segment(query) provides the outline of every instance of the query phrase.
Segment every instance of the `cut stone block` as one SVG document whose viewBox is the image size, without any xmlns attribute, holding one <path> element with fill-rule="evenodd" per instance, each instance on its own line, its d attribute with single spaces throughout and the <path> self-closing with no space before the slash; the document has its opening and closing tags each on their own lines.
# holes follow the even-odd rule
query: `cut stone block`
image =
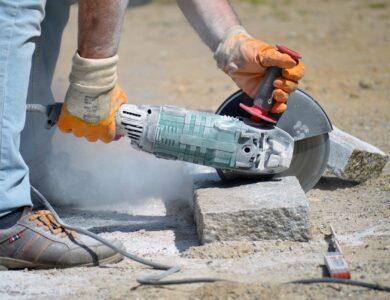
<svg viewBox="0 0 390 300">
<path fill-rule="evenodd" d="M 334 129 L 330 134 L 330 153 L 327 166 L 329 171 L 338 177 L 347 180 L 359 182 L 365 181 L 373 177 L 379 176 L 384 168 L 389 158 L 387 154 L 374 146 L 359 139 L 335 127 Z"/>
<path fill-rule="evenodd" d="M 231 186 L 221 183 L 213 183 L 211 187 L 199 188 L 195 191 L 194 202 L 194 212 L 198 235 L 202 244 L 217 241 L 257 241 L 267 239 L 276 239 L 300 241 L 307 241 L 310 237 L 310 230 L 309 207 L 305 194 L 298 181 L 295 177 L 285 177 L 277 180 Z"/>
</svg>

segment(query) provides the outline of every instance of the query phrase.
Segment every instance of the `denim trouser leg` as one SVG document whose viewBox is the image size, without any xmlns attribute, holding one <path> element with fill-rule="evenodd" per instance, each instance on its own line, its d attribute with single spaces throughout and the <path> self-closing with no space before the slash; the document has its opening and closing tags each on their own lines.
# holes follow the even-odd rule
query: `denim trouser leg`
<svg viewBox="0 0 390 300">
<path fill-rule="evenodd" d="M 24 126 L 26 113 L 25 109 L 32 57 L 35 47 L 35 38 L 40 35 L 40 25 L 44 17 L 44 10 L 45 0 L 2 0 L 0 4 L 0 215 L 20 206 L 31 205 L 28 169 L 19 151 L 20 139 L 20 134 Z"/>
<path fill-rule="evenodd" d="M 51 88 L 51 86 L 54 72 L 59 53 L 63 31 L 68 21 L 71 2 L 70 0 L 47 0 L 45 10 L 45 18 L 41 25 L 41 35 L 36 41 L 36 48 L 33 56 L 27 102 L 30 103 L 49 104 L 55 102 Z M 42 115 L 34 113 L 27 114 L 25 127 L 22 134 L 20 151 L 30 170 L 30 183 L 39 189 L 47 172 L 46 169 L 50 167 L 47 163 L 47 156 L 50 150 L 51 141 L 55 128 L 48 130 L 45 127 L 46 118 Z"/>
</svg>

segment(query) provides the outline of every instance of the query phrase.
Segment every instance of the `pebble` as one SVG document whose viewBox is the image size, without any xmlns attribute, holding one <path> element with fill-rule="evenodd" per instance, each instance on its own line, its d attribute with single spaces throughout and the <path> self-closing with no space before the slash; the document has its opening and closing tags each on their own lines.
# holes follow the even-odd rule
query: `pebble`
<svg viewBox="0 0 390 300">
<path fill-rule="evenodd" d="M 373 87 L 373 83 L 370 81 L 366 79 L 361 79 L 359 82 L 359 87 L 363 89 L 372 89 Z"/>
<path fill-rule="evenodd" d="M 308 201 L 313 202 L 321 202 L 321 199 L 314 197 L 312 197 L 308 199 L 310 200 Z"/>
<path fill-rule="evenodd" d="M 359 94 L 353 92 L 349 94 L 350 98 L 359 98 Z"/>
</svg>

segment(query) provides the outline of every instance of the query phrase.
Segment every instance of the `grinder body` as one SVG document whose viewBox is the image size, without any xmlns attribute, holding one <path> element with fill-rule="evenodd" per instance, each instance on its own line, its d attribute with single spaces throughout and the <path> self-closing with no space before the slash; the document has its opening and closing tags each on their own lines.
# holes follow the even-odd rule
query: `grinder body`
<svg viewBox="0 0 390 300">
<path fill-rule="evenodd" d="M 204 112 L 196 112 L 173 106 L 160 106 L 123 104 L 119 110 L 117 116 L 118 135 L 127 135 L 131 140 L 131 145 L 140 150 L 151 153 L 160 158 L 179 160 L 212 167 L 230 170 L 239 170 L 247 174 L 271 174 L 283 172 L 288 169 L 292 159 L 294 142 L 291 136 L 279 128 L 266 125 L 253 127 L 233 117 L 221 116 Z"/>
</svg>

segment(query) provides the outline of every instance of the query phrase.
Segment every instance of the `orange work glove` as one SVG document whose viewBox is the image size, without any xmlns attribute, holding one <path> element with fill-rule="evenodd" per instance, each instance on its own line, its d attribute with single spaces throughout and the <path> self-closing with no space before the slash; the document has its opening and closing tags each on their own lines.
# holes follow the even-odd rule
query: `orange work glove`
<svg viewBox="0 0 390 300">
<path fill-rule="evenodd" d="M 72 71 L 69 77 L 70 83 L 61 112 L 58 123 L 58 127 L 62 132 L 67 133 L 71 132 L 78 137 L 84 137 L 89 141 L 93 142 L 99 140 L 108 143 L 115 139 L 116 133 L 116 127 L 115 116 L 117 111 L 122 104 L 127 103 L 127 97 L 117 83 L 117 76 L 116 67 L 119 56 L 101 59 L 90 59 L 82 58 L 76 53 L 73 59 Z"/>
<path fill-rule="evenodd" d="M 268 67 L 275 66 L 283 69 L 282 76 L 274 81 L 274 90 L 273 95 L 276 102 L 272 107 L 271 112 L 276 113 L 281 113 L 285 111 L 287 107 L 286 103 L 289 94 L 297 89 L 298 81 L 304 76 L 304 64 L 301 62 L 298 63 L 288 55 L 279 52 L 275 47 L 258 40 L 251 37 L 242 26 L 233 26 L 227 33 L 214 54 L 214 57 L 217 62 L 218 67 L 231 77 L 236 84 L 250 97 L 254 98 Z"/>
</svg>

